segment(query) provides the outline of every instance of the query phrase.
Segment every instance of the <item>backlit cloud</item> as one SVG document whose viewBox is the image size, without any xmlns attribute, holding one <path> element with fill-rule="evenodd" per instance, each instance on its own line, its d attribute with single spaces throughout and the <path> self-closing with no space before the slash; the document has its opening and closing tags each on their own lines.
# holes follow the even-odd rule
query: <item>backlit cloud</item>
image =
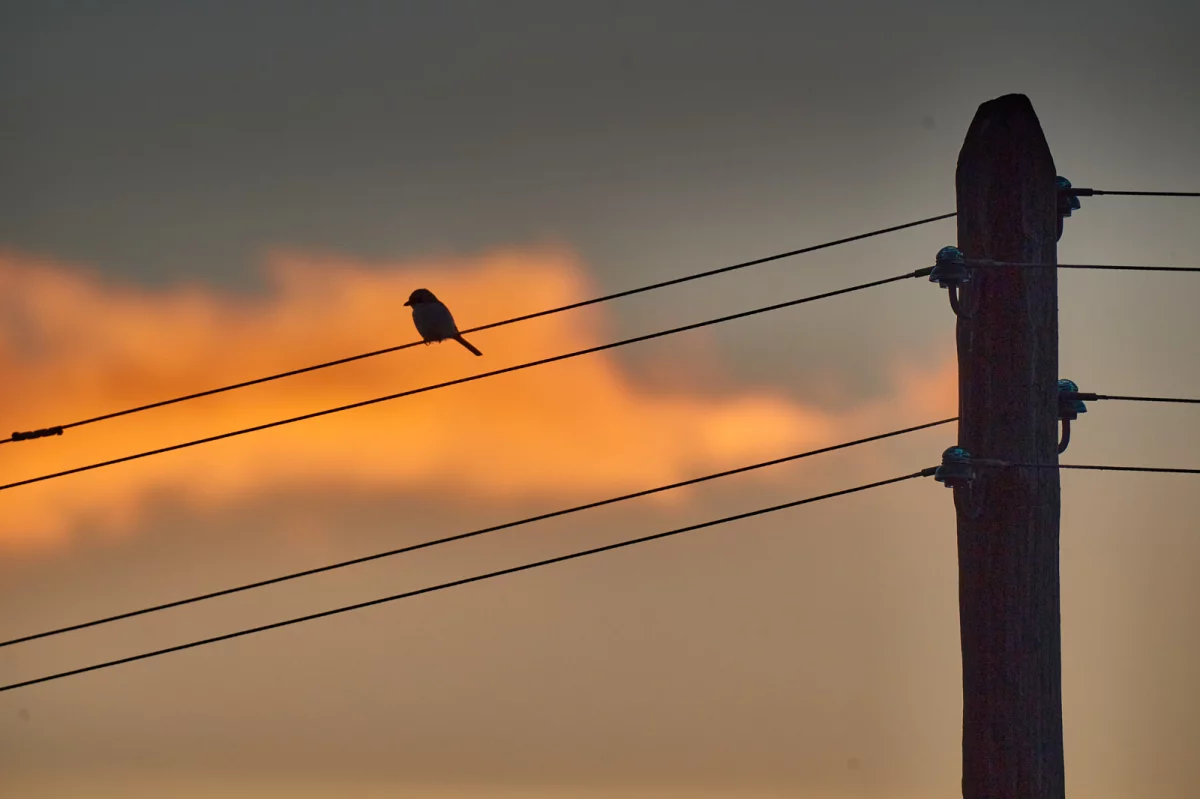
<svg viewBox="0 0 1200 799">
<path fill-rule="evenodd" d="M 953 371 L 896 370 L 898 398 L 883 408 L 862 406 L 833 415 L 764 390 L 701 397 L 641 388 L 610 353 L 600 353 L 0 493 L 0 546 L 60 545 L 84 527 L 118 534 L 132 529 L 150 502 L 164 498 L 199 512 L 237 504 L 263 492 L 353 489 L 438 491 L 463 502 L 518 496 L 568 496 L 634 489 L 825 442 L 913 408 L 916 423 L 953 408 Z M 450 305 L 463 328 L 586 298 L 596 292 L 579 260 L 564 250 L 493 251 L 477 257 L 368 264 L 348 258 L 282 253 L 269 258 L 265 290 L 258 294 L 225 292 L 202 286 L 154 288 L 114 284 L 83 268 L 17 255 L 0 256 L 0 428 L 7 432 L 54 424 L 404 342 L 415 337 L 403 301 L 415 286 L 430 287 Z M 63 436 L 0 447 L 0 482 L 4 483 L 598 344 L 616 336 L 601 305 L 471 335 L 486 357 L 477 359 L 453 343 L 422 347 L 68 431 Z"/>
</svg>

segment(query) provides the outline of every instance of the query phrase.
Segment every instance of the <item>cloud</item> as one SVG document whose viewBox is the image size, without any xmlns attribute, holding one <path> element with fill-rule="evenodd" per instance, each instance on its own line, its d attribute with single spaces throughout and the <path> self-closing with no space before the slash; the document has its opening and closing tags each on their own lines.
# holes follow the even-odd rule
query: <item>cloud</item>
<svg viewBox="0 0 1200 799">
<path fill-rule="evenodd" d="M 884 406 L 850 407 L 835 414 L 796 403 L 780 392 L 759 389 L 702 396 L 638 385 L 611 351 L 2 492 L 0 547 L 60 546 L 85 529 L 120 535 L 135 528 L 149 507 L 164 498 L 201 514 L 270 493 L 357 490 L 432 492 L 463 504 L 532 496 L 570 497 L 634 489 L 834 440 L 866 424 L 913 409 L 918 423 L 953 405 L 953 370 L 930 373 L 897 364 L 897 397 Z M 478 256 L 368 263 L 345 257 L 282 252 L 267 257 L 265 290 L 257 294 L 226 292 L 199 285 L 153 288 L 115 283 L 86 268 L 16 254 L 0 255 L 0 424 L 5 432 L 51 425 L 408 341 L 415 337 L 403 301 L 414 287 L 428 286 L 450 305 L 463 328 L 586 298 L 596 292 L 578 258 L 562 249 L 495 250 Z M 604 306 L 595 306 L 471 335 L 486 357 L 477 359 L 453 343 L 418 348 L 67 431 L 65 436 L 5 445 L 0 452 L 0 482 L 4 483 L 598 344 L 616 336 Z M 670 348 L 671 337 L 640 346 Z"/>
</svg>

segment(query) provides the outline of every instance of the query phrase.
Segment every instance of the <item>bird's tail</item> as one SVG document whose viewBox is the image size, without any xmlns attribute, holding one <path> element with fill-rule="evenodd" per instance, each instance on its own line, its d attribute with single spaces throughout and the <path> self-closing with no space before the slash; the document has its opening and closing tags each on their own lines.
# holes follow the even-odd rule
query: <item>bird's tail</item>
<svg viewBox="0 0 1200 799">
<path fill-rule="evenodd" d="M 455 334 L 454 339 L 476 356 L 482 356 L 482 352 L 468 342 L 460 335 Z"/>
</svg>

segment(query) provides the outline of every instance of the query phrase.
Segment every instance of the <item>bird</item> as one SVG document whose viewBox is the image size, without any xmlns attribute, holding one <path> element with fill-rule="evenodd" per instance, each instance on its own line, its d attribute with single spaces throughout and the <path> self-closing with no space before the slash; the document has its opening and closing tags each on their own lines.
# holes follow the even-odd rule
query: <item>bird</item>
<svg viewBox="0 0 1200 799">
<path fill-rule="evenodd" d="M 414 324 L 426 345 L 452 338 L 476 356 L 482 356 L 482 352 L 465 340 L 458 331 L 456 324 L 450 311 L 430 290 L 419 288 L 413 291 L 404 305 L 411 307 Z"/>
</svg>

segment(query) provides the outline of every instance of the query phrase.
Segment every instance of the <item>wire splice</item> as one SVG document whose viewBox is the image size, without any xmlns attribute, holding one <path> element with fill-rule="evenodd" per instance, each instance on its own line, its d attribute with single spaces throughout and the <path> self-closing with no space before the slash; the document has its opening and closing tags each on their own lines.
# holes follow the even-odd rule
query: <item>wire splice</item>
<svg viewBox="0 0 1200 799">
<path fill-rule="evenodd" d="M 11 441 L 21 441 L 53 436 L 61 436 L 64 432 L 64 426 L 56 426 L 30 431 L 16 431 L 11 434 Z"/>
</svg>

